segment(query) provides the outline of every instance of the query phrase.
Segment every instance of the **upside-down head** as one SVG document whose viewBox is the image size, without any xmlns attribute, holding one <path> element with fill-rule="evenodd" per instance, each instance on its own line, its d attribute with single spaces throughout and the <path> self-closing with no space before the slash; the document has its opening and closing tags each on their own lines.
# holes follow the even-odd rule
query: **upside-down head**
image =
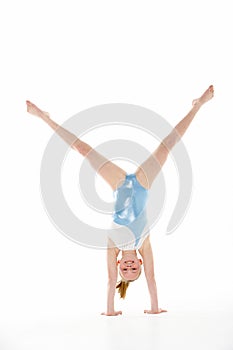
<svg viewBox="0 0 233 350">
<path fill-rule="evenodd" d="M 133 257 L 129 259 L 128 257 L 123 257 L 119 262 L 118 260 L 119 269 L 119 273 L 122 279 L 117 283 L 116 288 L 117 288 L 121 298 L 125 299 L 127 289 L 129 285 L 129 283 L 134 281 L 138 279 L 141 274 L 141 270 L 142 260 L 137 258 L 138 257 Z"/>
</svg>

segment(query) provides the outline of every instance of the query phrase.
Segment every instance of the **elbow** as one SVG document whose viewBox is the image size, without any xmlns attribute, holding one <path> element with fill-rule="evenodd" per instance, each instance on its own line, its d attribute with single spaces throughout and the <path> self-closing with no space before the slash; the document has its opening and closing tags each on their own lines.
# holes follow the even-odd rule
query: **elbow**
<svg viewBox="0 0 233 350">
<path fill-rule="evenodd" d="M 114 289 L 117 283 L 117 279 L 115 278 L 110 278 L 112 277 L 108 278 L 108 287 L 114 287 Z"/>
<path fill-rule="evenodd" d="M 150 274 L 146 274 L 146 278 L 148 282 L 152 283 L 156 283 L 155 277 L 154 273 L 148 273 Z"/>
<path fill-rule="evenodd" d="M 117 281 L 117 277 L 115 276 L 110 276 L 112 275 L 108 276 L 108 282 L 111 283 L 116 282 Z"/>
</svg>

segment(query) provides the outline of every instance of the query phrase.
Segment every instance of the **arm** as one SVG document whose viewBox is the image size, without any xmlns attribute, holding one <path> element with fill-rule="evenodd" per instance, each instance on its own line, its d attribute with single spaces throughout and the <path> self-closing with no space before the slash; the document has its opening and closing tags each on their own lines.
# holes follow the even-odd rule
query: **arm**
<svg viewBox="0 0 233 350">
<path fill-rule="evenodd" d="M 157 289 L 154 272 L 154 264 L 152 248 L 150 242 L 149 235 L 145 240 L 142 247 L 139 251 L 143 258 L 144 269 L 151 301 L 151 309 L 149 310 L 145 310 L 145 313 L 155 314 L 163 312 L 165 312 L 165 310 L 160 309 L 158 306 L 158 302 Z"/>
<path fill-rule="evenodd" d="M 102 315 L 110 316 L 114 316 L 118 315 L 122 313 L 121 311 L 115 311 L 114 306 L 114 300 L 116 288 L 117 278 L 117 257 L 119 253 L 119 249 L 115 248 L 112 244 L 109 244 L 109 246 L 107 250 L 107 261 L 108 277 L 107 298 L 107 312 L 102 313 Z"/>
</svg>

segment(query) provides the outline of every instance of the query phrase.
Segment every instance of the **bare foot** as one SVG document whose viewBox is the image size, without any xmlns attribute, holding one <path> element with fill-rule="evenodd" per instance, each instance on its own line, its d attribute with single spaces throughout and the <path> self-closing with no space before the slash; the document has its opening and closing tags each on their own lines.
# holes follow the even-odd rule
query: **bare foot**
<svg viewBox="0 0 233 350">
<path fill-rule="evenodd" d="M 214 88 L 212 84 L 203 94 L 200 98 L 196 99 L 193 100 L 192 104 L 193 106 L 199 104 L 200 106 L 207 102 L 211 99 L 213 98 L 214 94 Z"/>
<path fill-rule="evenodd" d="M 26 101 L 27 108 L 27 112 L 31 114 L 42 118 L 46 116 L 46 117 L 50 117 L 48 112 L 43 111 L 36 106 L 36 105 L 29 101 Z"/>
</svg>

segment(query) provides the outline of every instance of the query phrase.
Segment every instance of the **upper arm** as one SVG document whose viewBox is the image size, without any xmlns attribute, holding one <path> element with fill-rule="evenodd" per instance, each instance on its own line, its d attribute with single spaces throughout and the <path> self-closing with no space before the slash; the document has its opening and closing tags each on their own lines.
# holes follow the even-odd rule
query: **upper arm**
<svg viewBox="0 0 233 350">
<path fill-rule="evenodd" d="M 108 276 L 109 280 L 117 280 L 117 257 L 119 253 L 119 249 L 116 248 L 112 246 L 111 242 L 109 240 L 109 244 L 107 250 L 107 262 Z"/>
<path fill-rule="evenodd" d="M 153 253 L 151 245 L 149 236 L 148 236 L 143 243 L 141 250 L 140 248 L 140 253 L 143 259 L 143 262 L 145 274 L 146 278 L 154 278 L 154 264 Z"/>
</svg>

